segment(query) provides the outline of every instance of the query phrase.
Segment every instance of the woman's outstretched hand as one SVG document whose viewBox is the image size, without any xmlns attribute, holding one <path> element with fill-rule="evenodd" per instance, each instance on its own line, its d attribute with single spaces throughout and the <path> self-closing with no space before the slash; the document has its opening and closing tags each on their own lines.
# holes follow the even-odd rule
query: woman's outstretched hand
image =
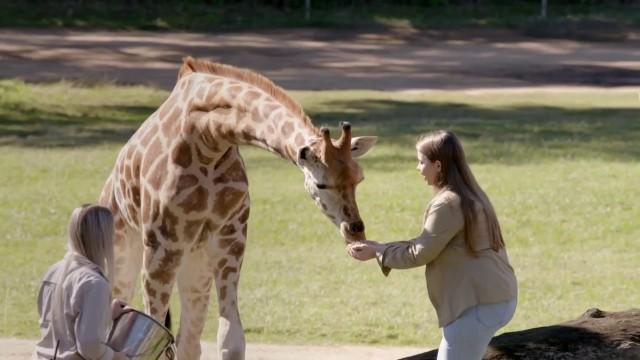
<svg viewBox="0 0 640 360">
<path fill-rule="evenodd" d="M 376 253 L 380 252 L 384 249 L 384 245 L 381 244 L 374 241 L 365 240 L 361 240 L 347 245 L 347 251 L 349 255 L 358 260 L 362 261 L 366 261 L 376 257 Z"/>
</svg>

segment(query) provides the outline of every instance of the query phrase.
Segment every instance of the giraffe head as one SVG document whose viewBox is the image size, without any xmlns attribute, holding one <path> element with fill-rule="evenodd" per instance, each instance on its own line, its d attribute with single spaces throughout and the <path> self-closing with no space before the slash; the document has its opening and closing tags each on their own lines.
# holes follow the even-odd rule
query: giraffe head
<svg viewBox="0 0 640 360">
<path fill-rule="evenodd" d="M 338 227 L 342 235 L 347 242 L 365 239 L 364 225 L 360 217 L 355 197 L 356 187 L 364 178 L 362 169 L 354 159 L 366 153 L 377 141 L 377 137 L 368 136 L 351 138 L 351 127 L 349 123 L 342 123 L 342 136 L 337 140 L 331 139 L 329 129 L 321 128 L 321 139 L 311 145 L 300 148 L 298 152 L 298 164 L 304 172 L 305 180 L 305 187 L 316 204 L 329 219 Z"/>
</svg>

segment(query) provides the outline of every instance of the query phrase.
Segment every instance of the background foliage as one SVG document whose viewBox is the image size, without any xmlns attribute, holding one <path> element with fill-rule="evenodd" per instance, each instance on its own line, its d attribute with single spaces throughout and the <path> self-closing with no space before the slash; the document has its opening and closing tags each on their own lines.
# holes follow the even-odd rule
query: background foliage
<svg viewBox="0 0 640 360">
<path fill-rule="evenodd" d="M 116 29 L 173 29 L 215 31 L 222 29 L 313 26 L 346 27 L 375 27 L 397 25 L 420 27 L 494 26 L 528 29 L 541 27 L 547 32 L 577 33 L 580 29 L 588 28 L 603 32 L 620 31 L 625 26 L 640 26 L 640 0 L 550 0 L 548 6 L 548 17 L 540 20 L 540 1 L 530 0 L 509 1 L 501 0 L 344 0 L 310 0 L 310 14 L 306 17 L 304 0 L 192 0 L 188 1 L 166 0 L 69 0 L 65 1 L 37 0 L 9 1 L 2 0 L 0 16 L 0 26 L 103 28 Z"/>
</svg>

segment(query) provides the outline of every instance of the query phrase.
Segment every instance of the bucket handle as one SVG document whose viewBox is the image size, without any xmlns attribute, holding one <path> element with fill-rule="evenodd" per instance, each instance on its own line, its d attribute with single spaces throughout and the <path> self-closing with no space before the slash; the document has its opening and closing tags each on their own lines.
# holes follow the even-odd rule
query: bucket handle
<svg viewBox="0 0 640 360">
<path fill-rule="evenodd" d="M 175 344 L 176 343 L 172 341 L 165 351 L 164 350 L 165 358 L 168 360 L 175 360 L 176 358 L 177 349 Z"/>
</svg>

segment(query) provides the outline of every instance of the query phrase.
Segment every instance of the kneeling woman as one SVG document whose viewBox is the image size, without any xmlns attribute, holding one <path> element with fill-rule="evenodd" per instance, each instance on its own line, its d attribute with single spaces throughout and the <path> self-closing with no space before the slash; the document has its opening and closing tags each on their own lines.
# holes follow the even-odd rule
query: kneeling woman
<svg viewBox="0 0 640 360">
<path fill-rule="evenodd" d="M 515 311 L 517 292 L 516 278 L 510 265 L 496 214 L 489 199 L 477 183 L 466 162 L 462 146 L 455 135 L 448 131 L 436 131 L 425 136 L 417 142 L 418 170 L 428 184 L 433 187 L 435 194 L 427 206 L 422 233 L 414 239 L 383 244 L 371 241 L 366 241 L 349 246 L 348 251 L 354 258 L 365 261 L 376 257 L 385 275 L 393 268 L 403 269 L 426 265 L 426 274 L 429 297 L 436 310 L 443 336 L 438 353 L 438 360 L 477 360 L 482 358 L 493 335 L 511 319 Z"/>
<path fill-rule="evenodd" d="M 123 352 L 116 352 L 106 345 L 107 332 L 114 318 L 118 316 L 125 304 L 116 300 L 111 303 L 111 288 L 108 276 L 113 276 L 113 218 L 109 209 L 94 204 L 74 209 L 69 226 L 68 251 L 63 259 L 49 268 L 42 281 L 38 297 L 38 308 L 40 319 L 41 340 L 37 344 L 33 359 L 47 359 L 124 360 L 128 357 Z"/>
</svg>

